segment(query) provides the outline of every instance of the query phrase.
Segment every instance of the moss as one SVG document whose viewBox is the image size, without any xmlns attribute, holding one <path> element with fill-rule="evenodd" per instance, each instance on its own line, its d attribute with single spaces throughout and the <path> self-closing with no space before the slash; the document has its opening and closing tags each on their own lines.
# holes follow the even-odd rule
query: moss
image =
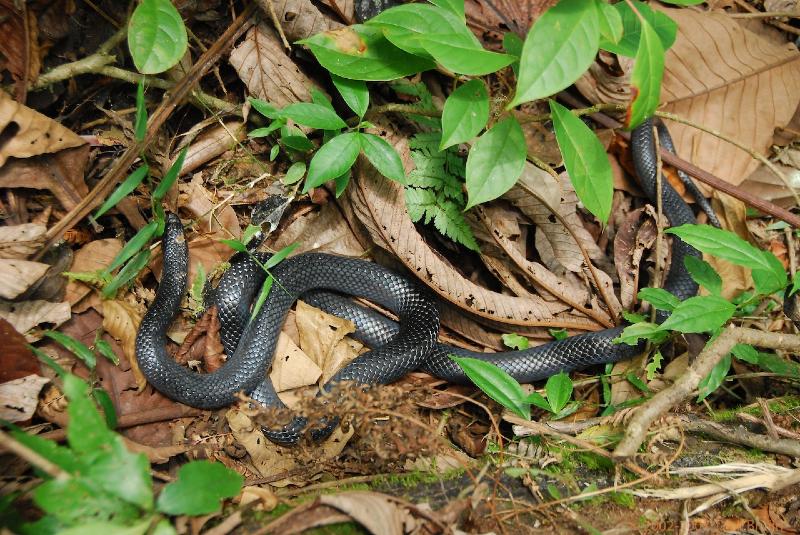
<svg viewBox="0 0 800 535">
<path fill-rule="evenodd" d="M 769 409 L 772 414 L 785 414 L 800 409 L 800 396 L 786 396 L 774 399 L 768 402 Z M 761 408 L 757 406 L 748 406 L 735 408 L 717 412 L 712 415 L 714 420 L 720 422 L 727 422 L 737 420 L 736 414 L 741 412 L 756 416 L 762 416 Z"/>
</svg>

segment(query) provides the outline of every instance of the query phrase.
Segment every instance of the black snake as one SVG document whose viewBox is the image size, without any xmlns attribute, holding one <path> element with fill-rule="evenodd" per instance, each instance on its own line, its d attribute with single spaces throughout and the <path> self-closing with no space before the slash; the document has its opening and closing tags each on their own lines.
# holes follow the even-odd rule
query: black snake
<svg viewBox="0 0 800 535">
<path fill-rule="evenodd" d="M 469 382 L 464 373 L 448 355 L 467 356 L 495 363 L 522 383 L 537 381 L 559 372 L 632 358 L 641 352 L 643 347 L 612 343 L 622 332 L 622 326 L 575 336 L 526 350 L 497 353 L 478 353 L 438 343 L 439 317 L 435 301 L 418 283 L 371 262 L 319 253 L 308 253 L 288 258 L 271 270 L 277 282 L 259 313 L 250 321 L 250 305 L 266 275 L 250 255 L 236 254 L 219 284 L 216 297 L 222 328 L 222 341 L 229 359 L 214 373 L 200 374 L 178 365 L 165 351 L 166 332 L 176 314 L 187 284 L 188 251 L 179 217 L 168 213 L 162 245 L 164 258 L 162 279 L 154 301 L 140 325 L 135 346 L 140 369 L 155 388 L 172 399 L 197 408 L 212 409 L 232 404 L 240 391 L 266 406 L 283 406 L 267 376 L 277 341 L 286 313 L 298 298 L 354 321 L 359 335 L 372 349 L 342 368 L 323 388 L 327 391 L 341 381 L 369 384 L 393 382 L 413 370 L 421 369 L 445 380 L 458 383 Z M 632 132 L 631 142 L 634 164 L 647 196 L 655 203 L 657 158 L 652 121 L 647 121 Z M 682 300 L 695 295 L 698 287 L 684 267 L 684 256 L 699 256 L 698 251 L 676 238 L 672 238 L 671 265 L 663 287 Z M 696 222 L 692 210 L 666 180 L 662 180 L 662 207 L 672 226 Z M 269 439 L 282 444 L 294 444 L 306 425 L 305 419 L 298 417 L 282 429 L 264 429 Z M 346 298 L 342 294 L 366 298 L 398 314 L 399 324 Z M 329 421 L 313 434 L 317 437 L 326 436 L 337 423 Z M 660 138 L 669 140 L 662 127 Z"/>
</svg>

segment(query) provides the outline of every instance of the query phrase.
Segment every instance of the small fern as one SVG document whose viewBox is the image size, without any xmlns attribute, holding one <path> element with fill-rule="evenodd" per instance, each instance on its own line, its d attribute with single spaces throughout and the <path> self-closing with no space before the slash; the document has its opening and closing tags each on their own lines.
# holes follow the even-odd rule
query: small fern
<svg viewBox="0 0 800 535">
<path fill-rule="evenodd" d="M 442 234 L 474 251 L 479 251 L 478 244 L 463 214 L 465 203 L 463 188 L 465 176 L 465 164 L 463 158 L 459 156 L 456 147 L 451 147 L 443 151 L 438 150 L 441 139 L 440 122 L 435 119 L 409 114 L 410 118 L 432 131 L 416 133 L 410 140 L 411 155 L 416 168 L 409 173 L 405 190 L 406 206 L 412 221 L 432 224 Z M 413 96 L 419 99 L 418 106 L 423 109 L 435 109 L 430 94 L 424 84 L 397 83 L 392 86 L 397 92 Z"/>
</svg>

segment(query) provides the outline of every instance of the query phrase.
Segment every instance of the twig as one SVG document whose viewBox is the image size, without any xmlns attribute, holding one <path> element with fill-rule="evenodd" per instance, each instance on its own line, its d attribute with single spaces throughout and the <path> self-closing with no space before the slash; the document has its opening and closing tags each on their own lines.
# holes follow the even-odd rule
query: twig
<svg viewBox="0 0 800 535">
<path fill-rule="evenodd" d="M 692 433 L 706 435 L 715 439 L 765 451 L 795 457 L 800 457 L 800 442 L 793 439 L 772 438 L 764 435 L 751 432 L 741 426 L 734 428 L 715 422 L 686 417 L 682 417 L 681 420 L 686 430 Z"/>
<path fill-rule="evenodd" d="M 628 423 L 625 436 L 614 451 L 614 457 L 623 458 L 633 456 L 644 441 L 650 424 L 664 414 L 673 406 L 692 394 L 701 382 L 721 359 L 738 343 L 748 344 L 759 347 L 800 352 L 800 336 L 780 333 L 774 333 L 739 327 L 730 326 L 722 331 L 718 338 L 704 348 L 695 361 L 676 381 L 673 385 L 658 393 L 638 408 Z"/>
<path fill-rule="evenodd" d="M 800 18 L 800 13 L 796 12 L 778 11 L 776 12 L 763 12 L 741 13 L 732 13 L 728 15 L 731 18 L 747 19 L 752 18 L 775 18 L 779 17 Z"/>
<path fill-rule="evenodd" d="M 792 439 L 796 441 L 800 441 L 800 434 L 775 424 L 774 428 L 777 434 L 784 437 Z M 764 423 L 761 419 L 746 412 L 740 412 L 736 414 L 737 418 L 745 422 L 753 424 L 764 425 Z"/>
<path fill-rule="evenodd" d="M 257 0 L 257 3 L 261 9 L 268 13 L 280 37 L 283 44 L 287 51 L 291 52 L 292 48 L 283 30 L 282 26 L 274 8 L 272 0 Z"/>
<path fill-rule="evenodd" d="M 20 442 L 15 439 L 4 431 L 0 431 L 0 446 L 13 453 L 44 472 L 56 479 L 65 480 L 70 477 L 69 473 Z"/>
<path fill-rule="evenodd" d="M 764 398 L 758 397 L 757 401 L 764 417 L 764 425 L 770 438 L 774 440 L 778 440 L 778 434 L 774 424 L 769 406 Z"/>
<path fill-rule="evenodd" d="M 725 181 L 666 150 L 662 147 L 659 153 L 664 162 L 684 172 L 717 190 L 727 194 L 764 213 L 782 220 L 797 228 L 800 228 L 800 217 L 770 202 L 757 197 Z M 591 114 L 592 119 L 604 127 L 617 130 L 617 135 L 629 141 L 630 133 L 621 130 L 622 124 L 616 120 L 602 113 Z M 558 94 L 558 98 L 574 108 L 580 108 L 584 107 L 583 103 L 568 93 L 563 92 Z"/>
<path fill-rule="evenodd" d="M 47 250 L 60 239 L 63 232 L 76 224 L 88 214 L 94 206 L 100 203 L 125 176 L 129 168 L 144 149 L 155 139 L 160 128 L 171 114 L 183 101 L 204 74 L 216 61 L 234 40 L 240 29 L 249 19 L 255 8 L 255 4 L 248 4 L 245 8 L 220 37 L 198 60 L 187 73 L 174 87 L 169 95 L 155 111 L 148 122 L 148 126 L 144 139 L 131 145 L 116 161 L 104 178 L 85 196 L 83 200 L 47 232 L 47 241 L 33 259 L 40 259 Z"/>
</svg>

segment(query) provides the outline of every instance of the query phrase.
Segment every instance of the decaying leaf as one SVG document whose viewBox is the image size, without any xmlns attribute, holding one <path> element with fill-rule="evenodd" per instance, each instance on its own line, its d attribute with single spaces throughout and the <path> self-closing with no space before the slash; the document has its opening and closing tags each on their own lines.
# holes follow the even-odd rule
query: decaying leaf
<svg viewBox="0 0 800 535">
<path fill-rule="evenodd" d="M 0 129 L 6 138 L 0 149 L 0 187 L 20 187 L 50 190 L 66 209 L 72 209 L 89 192 L 83 178 L 89 148 L 84 140 L 52 119 L 16 102 L 4 92 L 0 92 Z"/>
<path fill-rule="evenodd" d="M 35 81 L 41 69 L 41 57 L 39 47 L 37 15 L 34 10 L 11 0 L 0 0 L 0 10 L 3 15 L 0 19 L 0 35 L 5 36 L 0 42 L 0 69 L 8 70 L 15 81 L 29 84 Z M 17 89 L 23 89 L 19 83 Z"/>
<path fill-rule="evenodd" d="M 47 324 L 54 329 L 71 318 L 71 308 L 69 302 L 53 302 L 41 300 L 32 300 L 15 303 L 0 303 L 0 316 L 12 324 L 19 333 L 26 333 L 38 325 Z M 26 340 L 33 342 L 42 338 L 38 333 L 26 334 Z"/>
<path fill-rule="evenodd" d="M 232 207 L 228 204 L 222 204 L 202 183 L 202 174 L 196 174 L 189 183 L 181 182 L 179 186 L 180 193 L 179 202 L 198 222 L 198 230 L 206 234 L 208 238 L 215 237 L 225 239 L 238 239 L 241 235 L 238 219 Z"/>
<path fill-rule="evenodd" d="M 646 250 L 653 246 L 657 233 L 654 214 L 652 208 L 648 206 L 632 211 L 620 226 L 614 239 L 614 253 L 615 263 L 620 281 L 620 294 L 622 306 L 627 310 L 631 309 L 635 303 L 639 285 L 640 264 Z"/>
<path fill-rule="evenodd" d="M 333 507 L 345 513 L 369 531 L 372 535 L 401 535 L 406 532 L 405 528 L 412 519 L 408 512 L 387 496 L 379 493 L 364 491 L 352 491 L 320 496 L 320 503 Z"/>
<path fill-rule="evenodd" d="M 18 297 L 35 283 L 46 273 L 49 268 L 48 264 L 18 259 L 0 259 L 0 298 L 12 300 Z"/>
<path fill-rule="evenodd" d="M 36 375 L 27 375 L 29 376 L 2 383 L 0 383 L 0 419 L 12 422 L 29 420 L 33 415 L 37 406 L 39 393 L 44 385 L 50 381 L 50 379 Z"/>
<path fill-rule="evenodd" d="M 31 375 L 38 375 L 40 372 L 39 362 L 28 347 L 27 342 L 20 332 L 16 330 L 11 323 L 0 317 L 0 338 L 3 342 L 3 349 L 0 353 L 0 382 L 5 382 L 25 377 Z"/>
<path fill-rule="evenodd" d="M 292 389 L 315 384 L 322 374 L 321 368 L 288 337 L 285 333 L 280 333 L 269 377 L 278 393 Z"/>
<path fill-rule="evenodd" d="M 0 227 L 0 258 L 11 259 L 24 259 L 36 252 L 45 240 L 46 227 L 44 225 L 32 223 L 17 225 L 12 225 Z"/>
<path fill-rule="evenodd" d="M 295 102 L 311 102 L 311 96 L 308 88 L 315 84 L 302 73 L 296 65 L 287 55 L 279 39 L 273 30 L 264 23 L 250 29 L 241 43 L 233 49 L 230 55 L 230 62 L 248 89 L 250 95 L 270 102 L 279 108 Z"/>
<path fill-rule="evenodd" d="M 261 0 L 258 4 L 263 6 L 270 2 L 274 8 L 276 16 L 281 22 L 283 31 L 290 41 L 297 41 L 325 31 L 332 30 L 342 27 L 341 24 L 322 14 L 316 6 L 309 0 Z M 269 15 L 269 8 L 264 12 Z"/>
<path fill-rule="evenodd" d="M 759 198 L 770 201 L 786 208 L 794 207 L 796 204 L 795 198 L 781 179 L 765 166 L 761 165 L 753 171 L 741 185 L 742 189 L 754 195 Z M 800 184 L 800 169 L 786 165 L 775 163 L 776 167 L 789 179 L 790 183 L 796 185 Z"/>
<path fill-rule="evenodd" d="M 146 386 L 147 381 L 138 367 L 135 351 L 135 343 L 137 331 L 143 315 L 134 307 L 126 302 L 118 300 L 104 300 L 103 305 L 103 328 L 119 342 L 130 365 L 138 387 L 140 391 Z"/>
<path fill-rule="evenodd" d="M 305 353 L 322 371 L 322 383 L 326 382 L 343 366 L 358 355 L 357 349 L 362 344 L 350 345 L 344 338 L 355 331 L 355 327 L 352 322 L 333 316 L 299 301 L 296 308 L 296 321 L 300 339 L 300 347 Z"/>
</svg>

